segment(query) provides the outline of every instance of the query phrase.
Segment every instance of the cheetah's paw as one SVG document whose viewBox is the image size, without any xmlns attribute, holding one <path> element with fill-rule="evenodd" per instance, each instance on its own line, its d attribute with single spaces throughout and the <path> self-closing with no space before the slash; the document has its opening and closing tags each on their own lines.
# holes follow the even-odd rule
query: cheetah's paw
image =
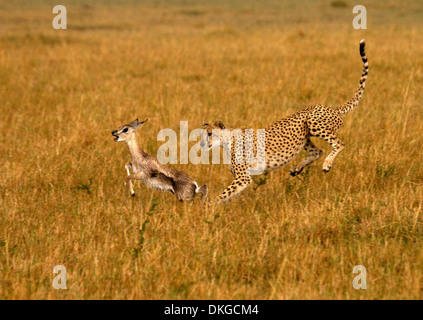
<svg viewBox="0 0 423 320">
<path fill-rule="evenodd" d="M 290 175 L 294 177 L 299 174 L 303 171 L 303 168 L 299 169 L 294 168 L 290 170 L 289 173 Z"/>
<path fill-rule="evenodd" d="M 323 172 L 327 173 L 331 170 L 332 166 L 332 165 L 328 163 L 324 163 L 323 166 Z"/>
</svg>

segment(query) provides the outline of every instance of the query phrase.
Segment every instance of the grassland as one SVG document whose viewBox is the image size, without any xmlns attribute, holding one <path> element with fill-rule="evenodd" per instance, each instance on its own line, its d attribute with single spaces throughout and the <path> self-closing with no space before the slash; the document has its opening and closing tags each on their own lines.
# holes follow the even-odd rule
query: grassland
<svg viewBox="0 0 423 320">
<path fill-rule="evenodd" d="M 93 4 L 82 1 L 62 2 L 68 10 L 68 30 L 54 31 L 51 25 L 53 1 L 0 2 L 0 299 L 419 299 L 423 297 L 422 203 L 423 59 L 423 4 L 418 1 L 363 1 L 368 10 L 368 30 L 352 29 L 352 0 L 332 2 L 328 1 L 176 1 L 162 2 L 98 1 Z M 138 136 L 140 144 L 154 156 L 162 143 L 156 139 L 159 130 L 167 127 L 179 131 L 179 120 L 189 120 L 190 130 L 199 127 L 202 120 L 222 119 L 229 127 L 261 128 L 309 104 L 339 105 L 353 95 L 362 71 L 357 42 L 366 37 L 370 71 L 364 99 L 355 111 L 344 116 L 344 126 L 338 136 L 347 144 L 329 175 L 321 172 L 322 159 L 297 178 L 290 177 L 286 171 L 306 155 L 302 154 L 283 170 L 270 174 L 265 184 L 249 189 L 226 206 L 203 208 L 199 202 L 179 204 L 170 194 L 154 192 L 137 185 L 138 197 L 130 200 L 124 189 L 124 163 L 130 159 L 126 146 L 113 142 L 110 130 L 137 117 L 151 119 Z M 210 201 L 232 181 L 225 165 L 190 165 L 177 165 L 201 183 L 208 183 Z M 52 289 L 53 266 L 65 264 L 68 274 L 68 290 Z M 368 290 L 355 290 L 352 286 L 354 265 L 365 265 L 368 273 Z M 326 142 L 314 141 L 326 154 L 330 149 Z"/>
</svg>

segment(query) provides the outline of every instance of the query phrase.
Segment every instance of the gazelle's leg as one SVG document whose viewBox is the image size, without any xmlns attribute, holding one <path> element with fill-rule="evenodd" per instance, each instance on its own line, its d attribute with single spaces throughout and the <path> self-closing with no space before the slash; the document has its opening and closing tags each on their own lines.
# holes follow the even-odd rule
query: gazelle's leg
<svg viewBox="0 0 423 320">
<path fill-rule="evenodd" d="M 126 176 L 125 182 L 127 187 L 129 191 L 133 198 L 134 196 L 135 198 L 135 193 L 132 186 L 132 180 L 141 180 L 145 178 L 145 174 L 142 172 L 139 173 Z"/>
<path fill-rule="evenodd" d="M 125 169 L 126 169 L 128 177 L 130 174 L 130 170 L 132 170 L 132 164 L 131 162 L 127 162 L 125 165 Z"/>
<path fill-rule="evenodd" d="M 288 172 L 293 176 L 295 176 L 300 173 L 301 173 L 304 168 L 311 163 L 319 159 L 323 154 L 323 152 L 318 148 L 308 139 L 304 147 L 304 148 L 308 153 L 308 157 L 301 162 Z"/>
<path fill-rule="evenodd" d="M 127 162 L 125 165 L 125 168 L 127 172 L 127 176 L 130 176 L 130 170 L 132 170 L 132 164 L 131 162 Z M 128 187 L 132 196 L 136 196 L 135 195 L 133 187 L 133 183 L 131 180 L 127 183 L 129 184 Z"/>
</svg>

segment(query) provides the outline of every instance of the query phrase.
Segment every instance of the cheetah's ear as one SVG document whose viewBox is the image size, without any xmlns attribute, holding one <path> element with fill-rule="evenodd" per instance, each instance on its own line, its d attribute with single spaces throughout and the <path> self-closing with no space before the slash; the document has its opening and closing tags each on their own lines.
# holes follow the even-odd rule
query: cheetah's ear
<svg viewBox="0 0 423 320">
<path fill-rule="evenodd" d="M 204 121 L 202 123 L 203 128 L 209 125 L 209 124 Z"/>
<path fill-rule="evenodd" d="M 217 120 L 214 124 L 215 126 L 220 128 L 221 129 L 225 129 L 225 125 L 224 125 L 222 120 Z"/>
</svg>

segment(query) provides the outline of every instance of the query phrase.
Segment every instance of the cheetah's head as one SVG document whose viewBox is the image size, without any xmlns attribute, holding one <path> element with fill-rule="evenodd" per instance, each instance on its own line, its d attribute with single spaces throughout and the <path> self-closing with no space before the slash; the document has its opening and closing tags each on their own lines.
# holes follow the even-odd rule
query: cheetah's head
<svg viewBox="0 0 423 320">
<path fill-rule="evenodd" d="M 202 124 L 203 128 L 203 132 L 201 136 L 201 140 L 200 144 L 201 148 L 207 149 L 208 150 L 213 148 L 222 146 L 226 140 L 227 136 L 230 136 L 230 130 L 225 128 L 225 126 L 221 120 L 217 120 L 214 124 L 208 124 L 204 120 Z"/>
</svg>

